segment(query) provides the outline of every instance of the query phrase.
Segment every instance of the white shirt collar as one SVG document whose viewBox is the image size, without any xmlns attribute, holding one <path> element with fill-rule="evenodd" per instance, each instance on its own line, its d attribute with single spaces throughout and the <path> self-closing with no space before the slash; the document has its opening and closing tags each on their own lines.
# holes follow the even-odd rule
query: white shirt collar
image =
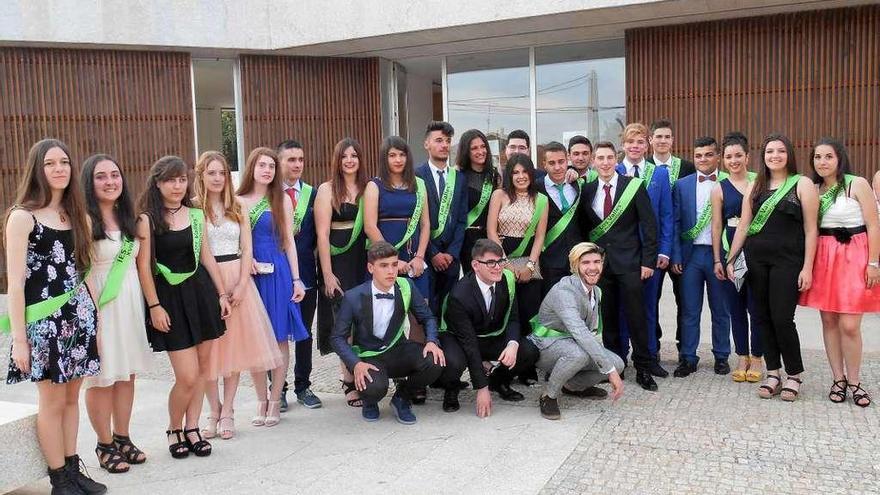
<svg viewBox="0 0 880 495">
<path fill-rule="evenodd" d="M 384 292 L 378 288 L 375 284 L 375 282 L 371 282 L 372 294 L 374 296 L 377 294 L 389 294 L 394 295 L 395 293 L 395 286 L 392 286 L 391 290 L 388 292 Z"/>
<path fill-rule="evenodd" d="M 718 170 L 716 167 L 716 170 L 715 170 L 709 174 L 706 174 L 698 170 L 696 171 L 698 179 L 700 177 L 708 177 L 711 175 L 715 174 L 717 179 Z"/>
<path fill-rule="evenodd" d="M 544 176 L 544 181 L 546 189 L 554 188 L 558 186 L 557 185 L 550 177 L 549 173 Z M 562 185 L 566 184 L 565 180 L 563 177 Z"/>
<path fill-rule="evenodd" d="M 659 166 L 659 165 L 663 164 L 668 166 L 672 164 L 672 155 L 670 154 L 668 159 L 666 161 L 660 160 L 658 156 L 656 155 L 652 155 L 652 159 L 653 163 Z"/>
<path fill-rule="evenodd" d="M 429 160 L 428 162 L 429 166 L 434 174 L 437 175 L 438 172 L 442 172 L 444 173 L 448 172 L 449 168 L 449 164 L 441 170 L 441 169 L 436 166 L 433 162 Z"/>
<path fill-rule="evenodd" d="M 591 305 L 594 301 L 595 297 L 595 292 L 593 287 L 591 287 L 584 283 L 582 279 L 580 279 L 580 282 L 582 287 L 589 298 Z"/>
<path fill-rule="evenodd" d="M 640 162 L 636 163 L 633 163 L 629 161 L 628 157 L 623 158 L 623 163 L 628 171 L 634 167 L 635 166 L 639 166 L 640 170 L 640 174 L 643 170 L 644 172 L 646 161 L 644 157 L 643 157 Z"/>
<path fill-rule="evenodd" d="M 606 182 L 611 185 L 613 189 L 617 187 L 617 184 L 619 175 L 618 173 L 614 173 L 610 181 Z M 602 178 L 599 178 L 598 181 L 600 189 L 603 188 L 606 183 Z"/>
<path fill-rule="evenodd" d="M 487 284 L 484 282 L 482 280 L 479 276 L 475 274 L 475 278 L 480 289 L 482 294 L 486 294 L 488 292 L 489 288 L 494 286 L 496 284 Z"/>
<path fill-rule="evenodd" d="M 302 186 L 302 182 L 299 178 L 295 183 L 291 185 L 286 182 L 284 182 L 284 188 L 285 190 L 293 188 L 294 189 L 299 192 L 301 191 Z"/>
</svg>

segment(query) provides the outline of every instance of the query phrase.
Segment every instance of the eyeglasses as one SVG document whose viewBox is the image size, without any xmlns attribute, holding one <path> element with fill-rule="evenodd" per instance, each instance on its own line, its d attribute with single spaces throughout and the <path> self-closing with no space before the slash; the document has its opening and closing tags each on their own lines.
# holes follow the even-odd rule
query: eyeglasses
<svg viewBox="0 0 880 495">
<path fill-rule="evenodd" d="M 508 258 L 500 258 L 502 259 L 480 260 L 473 260 L 490 268 L 494 268 L 502 266 L 508 262 Z"/>
</svg>

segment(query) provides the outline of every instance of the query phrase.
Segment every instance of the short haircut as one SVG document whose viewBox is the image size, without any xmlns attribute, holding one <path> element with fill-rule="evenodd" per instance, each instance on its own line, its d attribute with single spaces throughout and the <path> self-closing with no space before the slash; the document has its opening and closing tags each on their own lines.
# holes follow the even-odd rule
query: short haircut
<svg viewBox="0 0 880 495">
<path fill-rule="evenodd" d="M 525 140 L 527 146 L 530 148 L 530 137 L 525 131 L 520 129 L 517 129 L 510 132 L 507 137 L 507 142 L 513 139 L 521 139 Z"/>
<path fill-rule="evenodd" d="M 702 136 L 695 139 L 694 144 L 694 149 L 701 147 L 713 146 L 717 152 L 718 148 L 718 144 L 715 138 L 710 136 Z"/>
<path fill-rule="evenodd" d="M 367 253 L 367 257 L 368 263 L 373 263 L 379 260 L 392 257 L 398 257 L 398 250 L 391 244 L 385 241 L 379 241 L 372 244 Z"/>
<path fill-rule="evenodd" d="M 647 139 L 649 135 L 647 127 L 641 123 L 629 123 L 624 129 L 622 133 L 622 140 L 625 141 L 636 135 L 642 135 Z"/>
<path fill-rule="evenodd" d="M 734 146 L 739 145 L 745 153 L 748 153 L 748 140 L 746 136 L 741 132 L 737 131 L 733 131 L 728 133 L 723 137 L 722 142 L 722 151 L 726 149 L 729 146 Z"/>
<path fill-rule="evenodd" d="M 445 136 L 451 138 L 454 134 L 454 129 L 452 125 L 447 122 L 443 121 L 431 121 L 426 128 L 425 135 L 426 139 L 432 131 L 439 131 Z"/>
<path fill-rule="evenodd" d="M 607 148 L 612 150 L 612 152 L 616 153 L 617 151 L 613 143 L 609 141 L 598 141 L 593 150 L 597 152 L 600 148 Z"/>
<path fill-rule="evenodd" d="M 567 151 L 563 144 L 556 141 L 552 141 L 544 145 L 543 149 L 544 157 L 549 152 L 558 152 L 567 153 Z"/>
<path fill-rule="evenodd" d="M 590 242 L 581 242 L 573 246 L 568 255 L 570 269 L 572 274 L 578 274 L 578 265 L 580 260 L 584 255 L 591 254 L 599 254 L 604 262 L 605 254 L 605 250 L 597 244 Z"/>
<path fill-rule="evenodd" d="M 493 254 L 503 258 L 504 256 L 504 252 L 502 246 L 495 242 L 487 238 L 483 238 L 476 241 L 471 251 L 471 256 L 473 260 L 486 254 Z"/>
<path fill-rule="evenodd" d="M 650 126 L 650 132 L 652 136 L 657 129 L 667 128 L 674 131 L 672 127 L 672 123 L 668 120 L 664 119 L 659 119 L 652 122 Z"/>
<path fill-rule="evenodd" d="M 282 152 L 291 149 L 298 149 L 302 150 L 303 148 L 302 144 L 297 141 L 292 139 L 288 139 L 279 143 L 276 149 L 276 153 L 280 154 Z"/>
<path fill-rule="evenodd" d="M 592 153 L 593 149 L 593 146 L 591 142 L 587 137 L 580 135 L 576 135 L 571 138 L 568 143 L 568 152 L 571 152 L 571 150 L 574 145 L 581 144 L 585 145 L 589 148 Z"/>
</svg>

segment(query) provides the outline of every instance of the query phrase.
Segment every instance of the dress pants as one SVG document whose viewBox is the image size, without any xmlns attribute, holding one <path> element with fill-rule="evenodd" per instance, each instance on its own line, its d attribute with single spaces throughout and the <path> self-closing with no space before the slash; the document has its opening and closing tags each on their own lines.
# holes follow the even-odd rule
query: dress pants
<svg viewBox="0 0 880 495">
<path fill-rule="evenodd" d="M 767 370 L 776 370 L 781 368 L 784 360 L 786 374 L 796 375 L 804 371 L 798 335 L 794 319 L 794 315 L 799 297 L 797 282 L 802 265 L 769 259 L 760 259 L 756 256 L 750 256 L 750 250 L 745 250 L 748 269 L 747 276 L 754 296 L 755 306 L 754 320 L 762 332 Z"/>
<path fill-rule="evenodd" d="M 541 273 L 543 278 L 542 283 L 541 297 L 543 298 L 549 292 L 551 288 L 563 278 L 571 274 L 570 267 L 547 267 L 541 266 Z"/>
<path fill-rule="evenodd" d="M 446 366 L 437 384 L 445 388 L 458 388 L 461 377 L 468 364 L 465 354 L 457 338 L 451 332 L 441 332 L 439 338 L 446 360 Z M 500 382 L 509 384 L 515 376 L 534 368 L 540 352 L 534 344 L 528 339 L 523 337 L 519 339 L 516 363 L 513 368 L 508 368 L 502 364 L 497 367 L 493 373 Z M 494 337 L 484 338 L 477 338 L 481 357 L 483 361 L 495 361 L 507 345 L 508 341 L 505 333 Z"/>
<path fill-rule="evenodd" d="M 729 282 L 718 280 L 714 274 L 714 258 L 711 245 L 694 245 L 689 259 L 684 266 L 681 278 L 683 294 L 683 324 L 681 342 L 680 360 L 694 365 L 698 363 L 697 349 L 700 339 L 700 321 L 703 304 L 704 286 L 707 291 L 712 323 L 712 351 L 716 360 L 727 360 L 730 353 L 730 318 L 724 284 Z"/>
<path fill-rule="evenodd" d="M 359 393 L 365 405 L 378 403 L 387 393 L 390 379 L 396 379 L 397 393 L 405 399 L 410 400 L 412 391 L 424 388 L 437 380 L 443 370 L 440 365 L 434 364 L 433 355 L 423 356 L 424 345 L 407 340 L 402 340 L 380 355 L 363 359 L 363 361 L 377 367 L 379 371 L 369 370 L 373 382 L 367 381 L 365 390 Z"/>
<path fill-rule="evenodd" d="M 551 398 L 557 398 L 560 394 L 563 386 L 572 390 L 580 391 L 593 386 L 607 379 L 607 375 L 599 371 L 597 364 L 577 343 L 572 337 L 560 338 L 540 351 L 540 357 L 536 366 L 549 374 L 545 393 Z M 615 369 L 619 372 L 624 369 L 624 361 L 610 350 L 605 349 L 609 359 L 613 362 Z"/>
<path fill-rule="evenodd" d="M 460 277 L 461 267 L 459 259 L 455 259 L 445 271 L 436 271 L 429 260 L 425 261 L 431 271 L 431 279 L 432 288 L 430 296 L 430 308 L 435 315 L 440 314 L 442 302 Z"/>
<path fill-rule="evenodd" d="M 738 356 L 746 356 L 763 357 L 763 345 L 760 327 L 755 321 L 756 309 L 752 291 L 748 282 L 743 284 L 740 291 L 737 291 L 734 282 L 724 281 L 724 287 L 730 315 L 735 352 Z"/>
<path fill-rule="evenodd" d="M 656 333 L 658 326 L 658 318 L 659 314 L 658 309 L 659 292 L 663 277 L 663 271 L 655 269 L 652 277 L 642 282 L 643 286 L 644 309 L 645 313 L 648 338 L 648 351 L 654 361 L 658 361 L 659 343 L 659 337 Z M 620 348 L 625 361 L 625 357 L 629 352 L 629 346 L 631 338 L 628 324 L 624 312 L 625 308 L 620 306 Z"/>
<path fill-rule="evenodd" d="M 647 317 L 645 313 L 644 294 L 644 288 L 640 276 L 640 270 L 621 274 L 603 273 L 598 284 L 602 290 L 602 298 L 603 332 L 602 337 L 604 346 L 619 356 L 626 363 L 626 354 L 620 344 L 621 320 L 626 321 L 633 346 L 632 357 L 636 369 L 647 372 L 654 360 L 649 351 Z"/>
<path fill-rule="evenodd" d="M 317 297 L 317 288 L 306 289 L 304 298 L 300 303 L 300 307 L 304 324 L 309 333 L 309 338 L 295 343 L 294 370 L 294 389 L 295 393 L 299 393 L 309 388 L 311 384 L 310 380 L 310 376 L 312 369 L 312 362 L 313 334 L 312 327 L 316 311 Z"/>
</svg>

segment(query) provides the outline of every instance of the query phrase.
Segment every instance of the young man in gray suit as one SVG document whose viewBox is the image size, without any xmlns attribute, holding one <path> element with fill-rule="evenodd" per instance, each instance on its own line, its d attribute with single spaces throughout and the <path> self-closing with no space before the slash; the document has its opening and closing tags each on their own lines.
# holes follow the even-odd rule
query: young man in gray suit
<svg viewBox="0 0 880 495">
<path fill-rule="evenodd" d="M 623 394 L 623 383 L 618 372 L 623 370 L 624 364 L 621 358 L 603 346 L 601 339 L 602 328 L 600 307 L 601 291 L 596 285 L 602 273 L 604 258 L 604 250 L 594 243 L 584 242 L 574 245 L 569 254 L 569 263 L 572 274 L 560 280 L 549 292 L 542 303 L 538 315 L 532 319 L 533 334 L 529 337 L 541 351 L 537 367 L 550 374 L 544 393 L 540 398 L 540 410 L 543 417 L 553 420 L 561 419 L 557 400 L 560 392 L 578 396 L 603 398 L 607 394 L 594 386 L 607 378 L 612 388 L 611 398 L 615 401 Z"/>
</svg>

